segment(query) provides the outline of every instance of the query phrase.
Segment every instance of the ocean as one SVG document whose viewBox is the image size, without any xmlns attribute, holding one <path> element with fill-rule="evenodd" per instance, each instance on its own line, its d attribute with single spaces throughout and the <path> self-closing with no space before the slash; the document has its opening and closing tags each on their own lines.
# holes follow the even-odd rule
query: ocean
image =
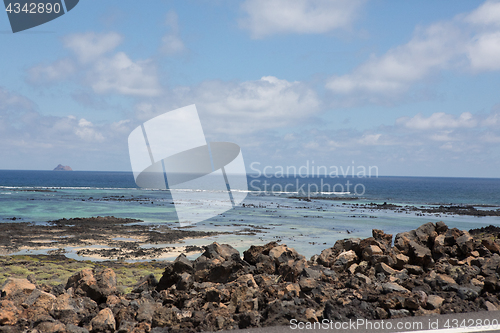
<svg viewBox="0 0 500 333">
<path fill-rule="evenodd" d="M 224 231 L 232 233 L 200 239 L 185 240 L 184 245 L 205 245 L 214 241 L 230 244 L 241 251 L 252 245 L 262 244 L 272 241 L 280 241 L 309 257 L 334 244 L 336 240 L 351 237 L 369 237 L 373 228 L 380 229 L 392 234 L 413 229 L 427 222 L 445 221 L 449 226 L 467 230 L 490 225 L 500 225 L 500 216 L 481 217 L 446 213 L 424 213 L 410 209 L 372 209 L 365 204 L 393 204 L 411 207 L 473 206 L 480 210 L 500 210 L 500 179 L 469 178 L 383 177 L 360 178 L 349 176 L 331 177 L 323 176 L 271 177 L 248 175 L 248 193 L 243 207 L 236 207 L 222 214 L 193 225 L 191 230 L 208 231 Z M 48 221 L 63 218 L 110 216 L 139 219 L 150 225 L 163 224 L 173 228 L 178 228 L 176 212 L 169 191 L 141 189 L 137 187 L 131 172 L 68 172 L 0 170 L 0 223 L 29 222 L 43 224 Z M 248 232 L 248 226 L 259 228 L 260 233 Z M 85 259 L 70 253 L 70 257 Z"/>
</svg>

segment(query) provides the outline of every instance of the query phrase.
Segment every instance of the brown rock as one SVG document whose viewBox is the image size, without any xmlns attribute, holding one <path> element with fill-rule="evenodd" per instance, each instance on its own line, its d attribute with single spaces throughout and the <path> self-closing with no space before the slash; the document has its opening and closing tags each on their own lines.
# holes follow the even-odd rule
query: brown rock
<svg viewBox="0 0 500 333">
<path fill-rule="evenodd" d="M 154 274 L 150 274 L 146 276 L 140 279 L 140 280 L 133 288 L 132 292 L 136 293 L 140 293 L 144 291 L 150 291 L 155 289 L 158 284 L 158 282 Z"/>
<path fill-rule="evenodd" d="M 445 234 L 445 245 L 450 246 L 455 245 L 456 243 L 456 239 L 460 237 L 462 234 L 462 233 L 459 229 L 455 228 L 451 228 L 453 229 L 448 229 L 446 233 Z"/>
<path fill-rule="evenodd" d="M 378 263 L 375 267 L 377 272 L 379 273 L 383 273 L 386 275 L 393 275 L 399 273 L 399 272 L 384 263 Z"/>
<path fill-rule="evenodd" d="M 300 293 L 301 288 L 300 287 L 298 283 L 288 283 L 285 288 L 287 292 L 291 292 L 295 294 L 295 296 L 298 296 Z"/>
<path fill-rule="evenodd" d="M 443 274 L 437 274 L 436 279 L 437 282 L 441 285 L 451 285 L 456 284 L 456 281 L 451 277 L 447 275 Z"/>
<path fill-rule="evenodd" d="M 351 274 L 355 274 L 356 270 L 357 270 L 359 265 L 356 263 L 352 264 L 351 266 L 349 266 L 348 270 Z"/>
<path fill-rule="evenodd" d="M 318 255 L 317 262 L 320 264 L 326 267 L 331 267 L 333 264 L 336 257 L 336 253 L 334 250 L 334 248 L 329 248 L 324 250 L 323 250 L 319 256 Z"/>
<path fill-rule="evenodd" d="M 311 278 L 306 278 L 302 277 L 299 282 L 299 285 L 302 291 L 307 292 L 308 292 L 317 287 L 318 284 L 317 281 Z"/>
<path fill-rule="evenodd" d="M 493 253 L 500 253 L 500 246 L 495 242 L 487 239 L 483 239 L 481 242 L 487 249 Z"/>
<path fill-rule="evenodd" d="M 1 289 L 2 291 L 6 296 L 10 296 L 19 293 L 31 294 L 31 292 L 37 287 L 32 283 L 27 280 L 28 279 L 8 278 L 3 285 Z"/>
<path fill-rule="evenodd" d="M 433 247 L 432 252 L 441 255 L 445 254 L 446 249 L 445 246 L 445 235 L 441 234 L 435 238 Z"/>
<path fill-rule="evenodd" d="M 242 284 L 251 288 L 258 288 L 258 286 L 252 274 L 246 274 L 241 276 L 236 279 L 236 282 Z"/>
<path fill-rule="evenodd" d="M 444 301 L 444 299 L 439 296 L 435 295 L 429 295 L 427 298 L 427 307 L 432 310 L 440 308 L 442 304 Z"/>
<path fill-rule="evenodd" d="M 417 310 L 422 305 L 420 296 L 415 294 L 413 294 L 411 295 L 405 299 L 404 303 L 404 307 L 411 310 Z"/>
<path fill-rule="evenodd" d="M 435 229 L 435 224 L 431 222 L 424 224 L 419 227 L 415 230 L 415 233 L 419 242 L 424 245 L 427 245 L 431 243 L 436 238 L 438 234 Z"/>
<path fill-rule="evenodd" d="M 374 239 L 381 242 L 387 246 L 388 246 L 389 248 L 392 243 L 393 234 L 387 234 L 385 233 L 381 230 L 376 229 L 372 229 L 372 235 Z"/>
<path fill-rule="evenodd" d="M 436 227 L 435 229 L 438 234 L 442 234 L 446 232 L 448 229 L 448 227 L 444 222 L 440 221 L 436 223 Z"/>
<path fill-rule="evenodd" d="M 94 276 L 92 269 L 86 268 L 75 274 L 69 278 L 66 285 L 66 289 L 73 288 L 75 294 L 83 296 L 87 296 L 96 301 L 98 303 L 103 295 L 100 293 L 96 278 Z"/>
<path fill-rule="evenodd" d="M 1 300 L 0 303 L 0 325 L 13 325 L 17 324 L 18 316 L 21 312 L 15 305 L 12 301 L 8 300 Z"/>
<path fill-rule="evenodd" d="M 307 310 L 306 308 L 305 314 L 307 321 L 312 322 L 318 322 L 318 319 L 316 315 L 316 311 L 314 309 L 308 308 Z"/>
<path fill-rule="evenodd" d="M 407 232 L 399 233 L 395 236 L 394 245 L 399 251 L 405 255 L 409 255 L 410 251 L 410 247 L 409 244 L 412 239 L 416 238 L 415 231 L 411 232 Z"/>
<path fill-rule="evenodd" d="M 275 242 L 271 242 L 263 246 L 254 246 L 252 245 L 248 250 L 243 252 L 244 258 L 244 260 L 253 265 L 255 265 L 260 261 L 259 259 L 261 255 L 269 256 L 269 251 L 275 247 L 279 244 Z"/>
<path fill-rule="evenodd" d="M 194 280 L 193 279 L 192 275 L 188 273 L 182 273 L 179 278 L 179 279 L 176 284 L 177 291 L 178 290 L 190 290 L 193 285 Z"/>
<path fill-rule="evenodd" d="M 33 306 L 42 308 L 46 310 L 46 311 L 50 311 L 56 298 L 54 295 L 35 289 L 30 295 L 27 299 L 25 299 L 22 305 L 26 307 L 31 307 Z"/>
<path fill-rule="evenodd" d="M 396 283 L 387 282 L 382 284 L 383 291 L 386 293 L 399 292 L 405 293 L 409 293 L 409 290 Z"/>
<path fill-rule="evenodd" d="M 498 308 L 492 303 L 488 301 L 487 300 L 484 304 L 485 307 L 487 311 L 498 311 Z"/>
<path fill-rule="evenodd" d="M 177 323 L 178 319 L 178 318 L 175 311 L 172 308 L 160 307 L 156 309 L 152 319 L 152 323 L 153 327 L 170 327 Z"/>
<path fill-rule="evenodd" d="M 409 263 L 409 257 L 401 253 L 400 253 L 395 256 L 396 260 L 395 267 L 398 269 L 403 269 L 405 265 Z"/>
<path fill-rule="evenodd" d="M 428 248 L 421 245 L 414 241 L 409 241 L 409 245 L 411 252 L 412 261 L 416 264 L 422 266 L 428 266 L 434 262 L 432 256 L 431 250 Z"/>
<path fill-rule="evenodd" d="M 54 321 L 56 322 L 43 322 L 36 326 L 36 329 L 41 332 L 48 333 L 66 333 L 66 326 L 62 323 L 58 321 Z"/>
<path fill-rule="evenodd" d="M 151 326 L 150 324 L 145 322 L 141 322 L 135 326 L 131 332 L 132 333 L 149 333 L 151 330 Z"/>
<path fill-rule="evenodd" d="M 372 280 L 370 278 L 365 275 L 361 273 L 356 273 L 355 277 L 356 276 L 359 279 L 366 284 L 371 284 L 372 282 Z"/>
<path fill-rule="evenodd" d="M 422 267 L 415 265 L 405 265 L 404 267 L 408 272 L 409 274 L 420 275 L 424 273 L 424 271 Z"/>
<path fill-rule="evenodd" d="M 187 258 L 185 254 L 181 253 L 174 261 L 172 266 L 173 272 L 178 274 L 187 273 L 192 274 L 194 267 L 192 262 Z"/>
<path fill-rule="evenodd" d="M 382 255 L 383 253 L 383 251 L 378 246 L 374 245 L 368 245 L 363 251 L 362 255 L 365 260 L 370 261 L 371 261 L 371 258 L 375 255 Z"/>
<path fill-rule="evenodd" d="M 91 332 L 114 332 L 116 328 L 116 324 L 115 319 L 112 312 L 109 308 L 105 308 L 98 313 L 96 317 L 94 317 L 91 321 Z"/>
<path fill-rule="evenodd" d="M 463 231 L 462 235 L 456 239 L 456 242 L 462 253 L 469 256 L 474 249 L 474 240 L 467 231 Z"/>
<path fill-rule="evenodd" d="M 334 263 L 332 268 L 336 271 L 339 272 L 344 270 L 354 263 L 358 260 L 358 258 L 354 250 L 348 250 L 350 251 L 345 251 L 339 254 L 336 259 Z"/>
<path fill-rule="evenodd" d="M 231 259 L 232 256 L 235 255 L 239 258 L 240 256 L 239 251 L 227 244 L 219 244 L 216 242 L 204 247 L 206 251 L 201 255 L 211 259 L 218 259 L 227 260 Z"/>
</svg>

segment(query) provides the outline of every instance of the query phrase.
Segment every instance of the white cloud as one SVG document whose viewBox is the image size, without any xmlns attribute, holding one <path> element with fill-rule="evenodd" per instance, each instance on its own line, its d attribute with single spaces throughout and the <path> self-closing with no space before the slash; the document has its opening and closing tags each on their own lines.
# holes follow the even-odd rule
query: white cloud
<svg viewBox="0 0 500 333">
<path fill-rule="evenodd" d="M 118 52 L 112 57 L 99 59 L 94 65 L 87 78 L 90 85 L 96 93 L 116 93 L 126 95 L 153 96 L 158 95 L 161 91 L 156 73 L 156 70 L 151 61 L 141 61 L 133 62 L 124 52 Z"/>
<path fill-rule="evenodd" d="M 34 109 L 36 105 L 32 101 L 25 97 L 21 95 L 13 93 L 7 90 L 0 86 L 0 111 L 3 111 L 0 114 L 0 119 L 11 113 L 20 113 L 20 111 L 30 111 Z"/>
<path fill-rule="evenodd" d="M 483 71 L 492 70 L 500 70 L 500 31 L 496 32 L 486 33 L 476 37 L 468 46 L 468 56 L 470 60 L 470 65 L 473 70 Z"/>
<path fill-rule="evenodd" d="M 336 29 L 349 27 L 356 18 L 360 8 L 365 1 L 361 0 L 246 0 L 242 5 L 242 9 L 248 15 L 239 22 L 240 27 L 249 30 L 252 38 L 262 38 L 268 35 L 284 33 L 324 33 Z"/>
<path fill-rule="evenodd" d="M 465 17 L 464 21 L 480 26 L 500 26 L 500 1 L 486 1 L 485 3 Z"/>
<path fill-rule="evenodd" d="M 434 113 L 430 116 L 426 118 L 422 114 L 418 114 L 411 118 L 407 117 L 403 117 L 396 120 L 396 124 L 401 125 L 407 128 L 419 130 L 430 130 L 452 128 L 471 128 L 477 126 L 478 120 L 471 113 L 467 112 L 462 113 L 459 117 L 457 117 L 451 114 L 447 114 L 443 112 L 437 112 L 439 113 Z"/>
<path fill-rule="evenodd" d="M 104 141 L 104 136 L 93 128 L 95 126 L 90 122 L 83 118 L 81 118 L 78 123 L 78 127 L 76 128 L 75 133 L 78 137 L 85 141 L 94 142 L 100 142 Z"/>
<path fill-rule="evenodd" d="M 63 80 L 67 78 L 73 74 L 76 70 L 75 65 L 69 58 L 65 58 L 48 65 L 38 65 L 29 69 L 28 74 L 28 81 L 32 84 L 46 84 Z"/>
<path fill-rule="evenodd" d="M 115 49 L 123 41 L 123 37 L 117 33 L 113 32 L 101 34 L 98 34 L 94 32 L 87 32 L 89 33 L 78 34 L 74 34 L 67 36 L 63 39 L 65 47 L 73 51 L 80 62 L 87 63 L 92 61 Z"/>
<path fill-rule="evenodd" d="M 353 73 L 340 76 L 334 76 L 327 81 L 326 87 L 338 94 L 360 94 L 368 100 L 372 98 L 371 94 L 384 96 L 399 94 L 406 91 L 413 83 L 426 77 L 436 69 L 441 69 L 450 65 L 457 55 L 465 49 L 458 29 L 449 24 L 439 23 L 430 26 L 424 29 L 418 29 L 412 39 L 407 43 L 389 50 L 386 54 L 380 57 L 372 56 L 370 60 L 355 69 Z"/>
<path fill-rule="evenodd" d="M 206 128 L 215 133 L 236 134 L 245 134 L 288 126 L 309 118 L 319 111 L 320 101 L 315 92 L 304 84 L 299 82 L 291 82 L 271 76 L 267 76 L 255 81 L 236 82 L 206 81 L 195 87 L 191 88 L 184 87 L 175 90 L 172 95 L 166 97 L 167 101 L 162 100 L 154 103 L 139 103 L 136 107 L 137 114 L 140 119 L 149 119 L 155 115 L 169 111 L 179 107 L 194 103 L 196 104 L 203 121 L 207 124 Z"/>
<path fill-rule="evenodd" d="M 161 90 L 156 69 L 152 60 L 133 60 L 123 52 L 113 52 L 123 39 L 119 34 L 113 32 L 100 34 L 92 33 L 76 34 L 70 35 L 64 38 L 64 45 L 73 52 L 77 62 L 67 59 L 59 60 L 49 65 L 38 65 L 28 70 L 28 82 L 34 84 L 59 82 L 70 77 L 77 79 L 91 87 L 96 94 L 115 94 L 150 97 L 160 94 Z"/>
<path fill-rule="evenodd" d="M 450 20 L 432 24 L 426 27 L 420 27 L 416 29 L 413 37 L 406 43 L 392 48 L 380 56 L 372 55 L 370 59 L 356 68 L 349 74 L 333 76 L 327 80 L 326 87 L 338 96 L 343 96 L 353 103 L 377 103 L 386 104 L 402 96 L 409 91 L 412 86 L 444 70 L 472 71 L 472 72 L 500 70 L 500 25 L 497 19 L 500 15 L 500 3 L 496 1 L 488 1 L 468 15 L 460 15 Z"/>
<path fill-rule="evenodd" d="M 168 11 L 166 18 L 166 24 L 170 31 L 165 35 L 163 36 L 162 40 L 161 49 L 160 47 L 162 53 L 169 55 L 175 54 L 183 52 L 186 48 L 184 44 L 179 35 L 179 29 L 178 18 L 177 14 L 173 11 Z"/>
<path fill-rule="evenodd" d="M 168 34 L 163 37 L 162 38 L 162 44 L 161 49 L 162 53 L 169 55 L 179 53 L 184 51 L 185 49 L 184 43 L 182 41 L 177 35 L 169 34 Z"/>
</svg>

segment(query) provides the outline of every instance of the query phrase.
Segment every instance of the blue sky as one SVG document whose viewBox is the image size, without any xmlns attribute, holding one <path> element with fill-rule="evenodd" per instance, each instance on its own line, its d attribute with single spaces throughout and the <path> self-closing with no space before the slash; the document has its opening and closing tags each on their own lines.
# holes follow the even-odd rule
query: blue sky
<svg viewBox="0 0 500 333">
<path fill-rule="evenodd" d="M 12 35 L 6 14 L 0 14 L 0 153 L 0 169 L 52 169 L 59 163 L 72 166 L 76 170 L 131 170 L 127 145 L 128 134 L 141 123 L 159 114 L 191 104 L 196 104 L 208 141 L 232 141 L 241 145 L 247 166 L 254 162 L 274 166 L 305 165 L 307 161 L 326 166 L 377 166 L 381 175 L 487 177 L 500 177 L 500 2 L 443 1 L 323 0 L 194 0 L 133 2 L 116 0 L 80 2 L 74 10 L 52 22 Z"/>
</svg>

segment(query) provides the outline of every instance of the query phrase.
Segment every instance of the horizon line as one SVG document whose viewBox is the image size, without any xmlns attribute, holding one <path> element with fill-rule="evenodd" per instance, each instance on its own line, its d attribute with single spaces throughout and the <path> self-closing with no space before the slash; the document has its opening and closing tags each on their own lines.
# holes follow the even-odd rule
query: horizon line
<svg viewBox="0 0 500 333">
<path fill-rule="evenodd" d="M 433 176 L 411 175 L 381 175 L 360 177 L 356 176 L 339 174 L 337 177 L 331 177 L 327 174 L 319 174 L 313 173 L 311 174 L 307 174 L 307 177 L 302 176 L 302 178 L 309 178 L 309 176 L 314 176 L 312 178 L 328 177 L 333 179 L 334 178 L 355 178 L 360 179 L 369 178 L 392 177 L 424 178 L 466 178 L 489 179 L 500 179 L 500 176 L 496 177 L 474 176 Z M 27 169 L 1 169 L 0 167 L 0 171 L 37 171 L 65 173 L 78 172 L 112 172 L 129 173 L 133 174 L 132 170 L 80 170 L 60 171 L 48 169 L 39 170 Z M 287 177 L 301 178 L 301 176 L 296 176 L 291 175 L 287 176 L 282 177 L 276 177 L 279 178 L 289 178 Z M 248 171 L 247 176 L 257 174 L 255 173 L 249 173 Z M 257 178 L 267 178 L 262 175 Z M 271 175 L 271 177 L 275 177 L 275 175 Z"/>
</svg>

